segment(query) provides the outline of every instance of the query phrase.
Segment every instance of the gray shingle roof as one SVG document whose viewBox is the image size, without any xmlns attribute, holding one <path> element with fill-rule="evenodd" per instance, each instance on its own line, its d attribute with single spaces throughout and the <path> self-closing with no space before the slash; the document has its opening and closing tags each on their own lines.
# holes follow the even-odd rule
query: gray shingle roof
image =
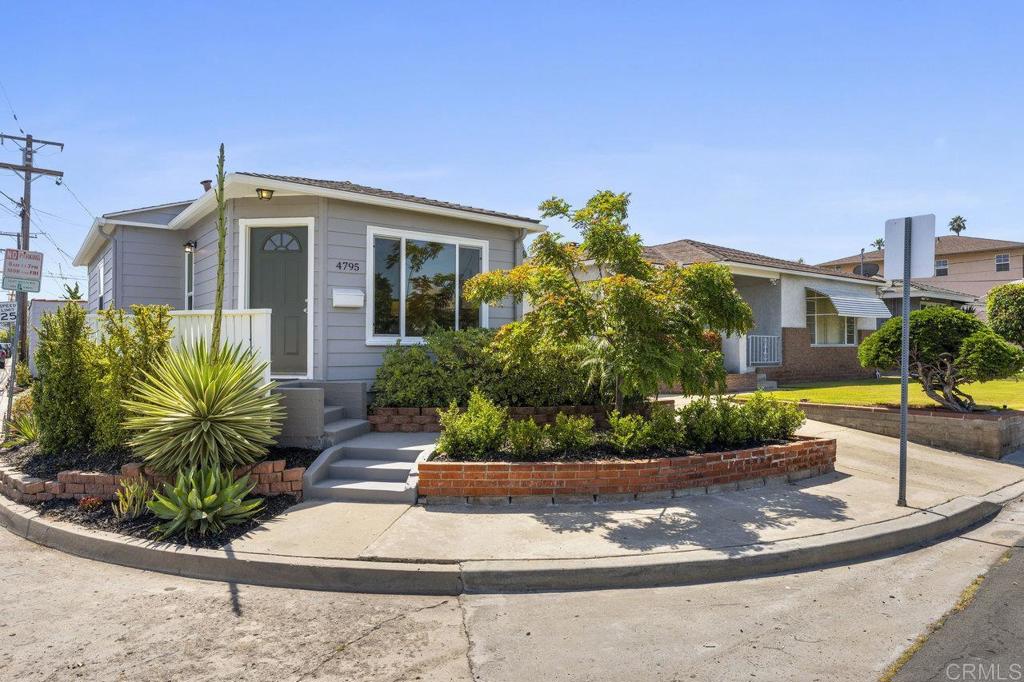
<svg viewBox="0 0 1024 682">
<path fill-rule="evenodd" d="M 278 175 L 248 172 L 240 172 L 236 174 L 246 176 L 299 184 L 326 189 L 350 192 L 390 199 L 405 201 L 438 207 L 464 211 L 502 218 L 539 224 L 541 220 L 517 215 L 412 195 L 357 184 L 347 181 L 324 180 L 293 176 Z"/>
<path fill-rule="evenodd" d="M 859 281 L 880 284 L 880 280 L 846 273 L 839 273 L 834 270 L 764 255 L 687 239 L 664 244 L 645 247 L 648 257 L 654 262 L 673 262 L 683 264 L 724 261 L 769 267 L 820 275 L 836 276 Z"/>
</svg>

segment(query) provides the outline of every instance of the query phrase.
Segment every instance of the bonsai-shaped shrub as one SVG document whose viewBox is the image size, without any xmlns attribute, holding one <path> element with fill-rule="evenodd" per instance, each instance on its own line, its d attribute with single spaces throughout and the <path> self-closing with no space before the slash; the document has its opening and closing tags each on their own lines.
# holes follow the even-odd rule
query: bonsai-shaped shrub
<svg viewBox="0 0 1024 682">
<path fill-rule="evenodd" d="M 254 488 L 247 475 L 235 480 L 231 472 L 213 468 L 190 468 L 178 473 L 175 484 L 164 484 L 161 492 L 153 493 L 153 499 L 147 502 L 148 509 L 159 518 L 167 520 L 154 529 L 161 540 L 182 533 L 187 541 L 191 533 L 196 532 L 201 536 L 223 532 L 227 526 L 243 523 L 259 511 L 263 503 L 261 498 L 245 498 Z"/>
<path fill-rule="evenodd" d="M 280 395 L 270 392 L 276 383 L 263 383 L 264 364 L 258 363 L 250 351 L 243 351 L 241 347 L 223 348 L 215 357 L 209 352 L 205 343 L 201 341 L 195 345 L 163 356 L 143 378 L 135 382 L 135 398 L 123 402 L 128 415 L 124 426 L 135 434 L 129 445 L 156 471 L 171 473 L 190 467 L 227 469 L 256 462 L 264 456 L 279 432 L 284 411 L 280 404 Z"/>
<path fill-rule="evenodd" d="M 442 452 L 455 459 L 481 459 L 496 454 L 504 443 L 507 411 L 495 405 L 484 396 L 479 389 L 474 388 L 469 398 L 467 408 L 463 410 L 453 401 L 449 408 L 439 412 L 442 431 L 437 447 Z"/>
<path fill-rule="evenodd" d="M 69 303 L 57 309 L 53 314 L 43 314 L 38 330 L 39 342 L 36 352 L 36 363 L 40 378 L 33 386 L 34 411 L 38 421 L 40 445 L 44 452 L 53 453 L 84 449 L 90 445 L 95 423 L 93 392 L 96 380 L 97 348 L 91 339 L 85 311 L 79 304 Z"/>
<path fill-rule="evenodd" d="M 680 385 L 686 391 L 704 394 L 722 386 L 725 374 L 720 349 L 709 349 L 703 333 L 710 329 L 727 334 L 745 332 L 752 324 L 752 311 L 736 291 L 729 270 L 718 264 L 696 264 L 685 268 L 672 264 L 657 268 L 649 263 L 639 236 L 631 233 L 626 221 L 629 195 L 603 191 L 594 195 L 585 206 L 574 211 L 564 199 L 553 198 L 539 205 L 544 218 L 566 218 L 582 236 L 582 244 L 565 243 L 559 234 L 546 232 L 532 242 L 528 261 L 510 270 L 498 270 L 476 275 L 463 288 L 469 301 L 496 304 L 510 296 L 517 300 L 528 298 L 533 308 L 521 319 L 500 329 L 492 346 L 504 369 L 522 366 L 534 354 L 583 355 L 590 377 L 621 413 L 627 398 L 655 395 L 660 385 Z"/>
<path fill-rule="evenodd" d="M 1009 341 L 1020 346 L 1024 346 L 1024 283 L 1012 283 L 998 286 L 989 291 L 986 304 L 989 323 L 994 331 Z"/>
<path fill-rule="evenodd" d="M 94 393 L 95 401 L 95 431 L 93 439 L 95 449 L 102 452 L 121 450 L 127 446 L 128 436 L 124 428 L 125 412 L 123 402 L 132 397 L 133 386 L 153 370 L 155 363 L 169 351 L 172 334 L 170 326 L 170 309 L 166 306 L 148 306 L 132 305 L 130 316 L 122 309 L 113 308 L 100 311 L 101 326 L 99 344 L 98 378 Z"/>
<path fill-rule="evenodd" d="M 1024 369 L 1024 350 L 1010 344 L 974 316 L 951 307 L 937 306 L 910 312 L 910 376 L 920 383 L 925 393 L 942 406 L 957 412 L 968 412 L 975 408 L 975 400 L 961 388 L 963 384 L 1011 377 Z M 900 363 L 902 331 L 900 318 L 892 318 L 861 344 L 858 353 L 862 366 L 898 370 Z"/>
</svg>

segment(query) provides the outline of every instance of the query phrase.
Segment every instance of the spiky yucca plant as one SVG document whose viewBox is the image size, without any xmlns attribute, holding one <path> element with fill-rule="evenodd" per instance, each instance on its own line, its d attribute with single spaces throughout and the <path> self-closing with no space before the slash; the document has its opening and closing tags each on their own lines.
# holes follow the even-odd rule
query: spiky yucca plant
<svg viewBox="0 0 1024 682">
<path fill-rule="evenodd" d="M 229 525 L 243 523 L 258 512 L 263 502 L 260 498 L 245 499 L 254 487 L 247 475 L 235 480 L 231 472 L 215 468 L 189 469 L 179 472 L 175 484 L 164 483 L 162 492 L 155 492 L 147 506 L 154 515 L 167 521 L 154 528 L 161 540 L 183 532 L 186 541 L 192 532 L 197 532 L 201 536 L 211 533 L 220 533 Z"/>
<path fill-rule="evenodd" d="M 8 447 L 13 446 L 21 447 L 29 444 L 38 441 L 40 434 L 38 420 L 34 412 L 28 412 L 15 417 L 13 421 L 9 422 L 9 439 L 4 445 Z"/>
<path fill-rule="evenodd" d="M 124 402 L 129 416 L 124 426 L 136 434 L 129 443 L 148 465 L 160 472 L 173 473 L 189 467 L 232 468 L 257 462 L 275 441 L 284 414 L 279 395 L 270 391 L 276 383 L 263 383 L 264 364 L 257 362 L 250 351 L 243 351 L 240 346 L 223 348 L 215 357 L 202 341 L 194 345 L 165 355 L 135 386 L 135 398 Z"/>
</svg>

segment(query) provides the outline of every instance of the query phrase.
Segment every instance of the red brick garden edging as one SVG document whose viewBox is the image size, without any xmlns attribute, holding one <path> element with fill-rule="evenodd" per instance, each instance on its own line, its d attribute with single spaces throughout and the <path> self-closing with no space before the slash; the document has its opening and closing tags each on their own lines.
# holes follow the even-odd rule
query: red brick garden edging
<svg viewBox="0 0 1024 682">
<path fill-rule="evenodd" d="M 0 493 L 16 502 L 25 503 L 41 502 L 53 499 L 79 499 L 90 496 L 100 497 L 105 500 L 114 500 L 121 478 L 131 478 L 144 475 L 154 486 L 169 479 L 144 470 L 141 463 L 130 463 L 122 466 L 120 474 L 116 474 L 71 470 L 58 472 L 57 480 L 46 480 L 24 474 L 11 467 L 0 465 Z M 304 467 L 285 469 L 285 460 L 268 460 L 254 465 L 236 468 L 235 475 L 249 474 L 251 482 L 256 483 L 253 493 L 268 496 L 287 494 L 302 498 Z"/>
<path fill-rule="evenodd" d="M 765 446 L 743 450 L 678 457 L 628 461 L 540 462 L 461 462 L 427 461 L 419 465 L 419 496 L 428 503 L 452 502 L 474 498 L 509 498 L 529 496 L 558 499 L 597 496 L 626 497 L 651 493 L 718 486 L 735 487 L 747 482 L 765 483 L 767 479 L 804 478 L 833 471 L 836 457 L 836 441 L 832 439 L 800 439 L 786 444 Z"/>
</svg>

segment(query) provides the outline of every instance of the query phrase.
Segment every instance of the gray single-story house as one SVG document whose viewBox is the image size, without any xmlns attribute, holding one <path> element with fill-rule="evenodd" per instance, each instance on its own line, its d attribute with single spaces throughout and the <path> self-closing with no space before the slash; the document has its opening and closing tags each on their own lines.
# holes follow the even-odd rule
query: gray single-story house
<svg viewBox="0 0 1024 682">
<path fill-rule="evenodd" d="M 461 284 L 478 272 L 511 268 L 521 261 L 525 236 L 547 229 L 536 219 L 373 188 L 346 182 L 240 172 L 228 174 L 225 184 L 227 233 L 225 309 L 237 311 L 230 323 L 268 345 L 272 377 L 324 381 L 372 381 L 386 346 L 417 341 L 433 322 L 447 328 L 498 327 L 516 318 L 521 312 L 511 300 L 497 306 L 472 306 L 462 299 Z M 93 223 L 75 258 L 75 265 L 88 267 L 88 309 L 164 303 L 195 322 L 214 307 L 217 250 L 216 199 L 207 180 L 197 199 L 104 214 Z"/>
</svg>

